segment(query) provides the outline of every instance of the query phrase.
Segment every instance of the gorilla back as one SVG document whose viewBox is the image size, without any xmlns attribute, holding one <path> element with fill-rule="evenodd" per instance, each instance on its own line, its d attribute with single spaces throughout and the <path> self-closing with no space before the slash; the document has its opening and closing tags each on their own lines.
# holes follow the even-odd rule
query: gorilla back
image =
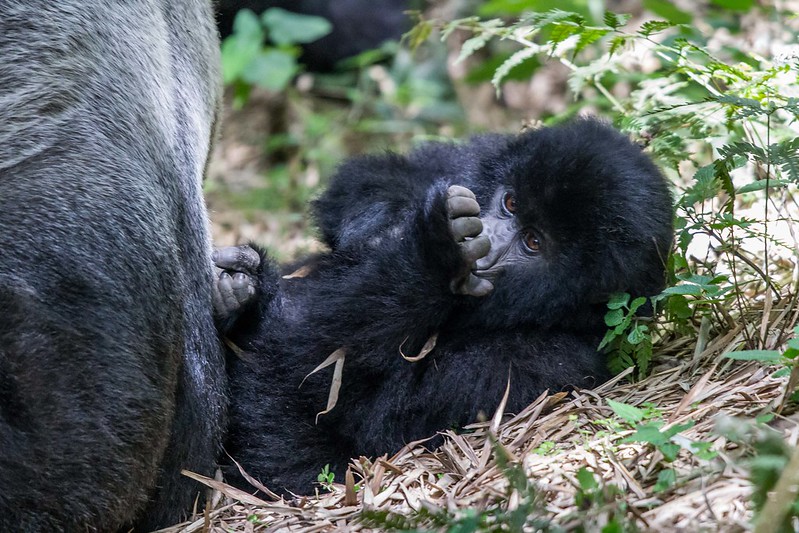
<svg viewBox="0 0 799 533">
<path fill-rule="evenodd" d="M 0 6 L 0 349 L 0 530 L 111 530 L 132 526 L 145 529 L 180 519 L 194 500 L 200 488 L 179 474 L 181 467 L 207 474 L 213 471 L 225 410 L 224 362 L 212 320 L 210 244 L 201 187 L 221 91 L 216 82 L 218 46 L 209 6 L 203 0 L 0 1 Z"/>
</svg>

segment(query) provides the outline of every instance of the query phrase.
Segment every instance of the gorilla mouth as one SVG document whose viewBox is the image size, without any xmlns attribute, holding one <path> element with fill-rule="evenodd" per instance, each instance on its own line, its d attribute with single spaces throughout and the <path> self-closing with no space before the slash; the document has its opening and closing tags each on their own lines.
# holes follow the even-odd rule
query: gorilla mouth
<svg viewBox="0 0 799 533">
<path fill-rule="evenodd" d="M 477 268 L 471 270 L 472 274 L 479 278 L 488 280 L 493 282 L 499 275 L 503 270 L 501 267 L 493 265 L 488 265 L 488 267 L 483 269 Z"/>
</svg>

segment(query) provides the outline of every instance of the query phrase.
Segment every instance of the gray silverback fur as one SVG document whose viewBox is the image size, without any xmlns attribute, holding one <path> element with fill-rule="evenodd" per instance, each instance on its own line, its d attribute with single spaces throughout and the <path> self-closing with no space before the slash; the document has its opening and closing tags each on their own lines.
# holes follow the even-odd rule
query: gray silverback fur
<svg viewBox="0 0 799 533">
<path fill-rule="evenodd" d="M 208 225 L 201 188 L 218 109 L 218 42 L 209 3 L 201 0 L 152 0 L 100 1 L 0 0 L 0 531 L 110 531 L 132 527 L 141 530 L 170 524 L 186 515 L 203 487 L 179 474 L 182 468 L 212 475 L 224 424 L 226 395 L 223 355 L 215 331 L 210 303 L 212 271 Z"/>
</svg>

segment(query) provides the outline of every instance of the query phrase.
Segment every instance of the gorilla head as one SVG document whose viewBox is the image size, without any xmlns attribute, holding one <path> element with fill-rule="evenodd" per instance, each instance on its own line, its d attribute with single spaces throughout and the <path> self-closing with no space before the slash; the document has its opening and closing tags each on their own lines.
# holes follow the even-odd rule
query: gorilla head
<svg viewBox="0 0 799 533">
<path fill-rule="evenodd" d="M 597 121 L 581 120 L 561 127 L 536 130 L 519 135 L 495 155 L 481 162 L 479 179 L 474 186 L 481 209 L 483 232 L 491 241 L 490 253 L 476 262 L 474 272 L 476 276 L 490 280 L 496 288 L 481 306 L 480 318 L 495 326 L 498 320 L 504 325 L 526 323 L 548 326 L 594 310 L 601 313 L 611 293 L 625 291 L 637 295 L 651 295 L 660 291 L 665 283 L 664 272 L 672 238 L 670 198 L 665 182 L 652 162 L 637 147 L 616 131 Z"/>
</svg>

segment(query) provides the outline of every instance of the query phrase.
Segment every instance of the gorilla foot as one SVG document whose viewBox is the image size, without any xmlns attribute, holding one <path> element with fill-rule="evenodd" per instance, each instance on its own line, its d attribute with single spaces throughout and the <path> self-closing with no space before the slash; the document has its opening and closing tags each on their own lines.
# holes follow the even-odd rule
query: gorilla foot
<svg viewBox="0 0 799 533">
<path fill-rule="evenodd" d="M 225 320 L 237 314 L 254 301 L 257 292 L 256 287 L 255 277 L 260 265 L 260 257 L 256 251 L 250 247 L 246 246 L 228 247 L 214 250 L 212 258 L 217 268 L 221 270 L 213 289 L 213 304 L 215 314 L 219 320 Z"/>
<path fill-rule="evenodd" d="M 453 185 L 448 188 L 447 193 L 446 207 L 451 233 L 454 239 L 460 246 L 465 268 L 465 275 L 459 276 L 451 282 L 451 288 L 454 293 L 480 297 L 489 294 L 493 289 L 493 285 L 490 281 L 476 277 L 471 271 L 475 267 L 475 262 L 488 254 L 490 250 L 490 242 L 488 237 L 481 234 L 483 226 L 479 217 L 480 207 L 473 192 L 467 188 L 457 185 Z"/>
</svg>

